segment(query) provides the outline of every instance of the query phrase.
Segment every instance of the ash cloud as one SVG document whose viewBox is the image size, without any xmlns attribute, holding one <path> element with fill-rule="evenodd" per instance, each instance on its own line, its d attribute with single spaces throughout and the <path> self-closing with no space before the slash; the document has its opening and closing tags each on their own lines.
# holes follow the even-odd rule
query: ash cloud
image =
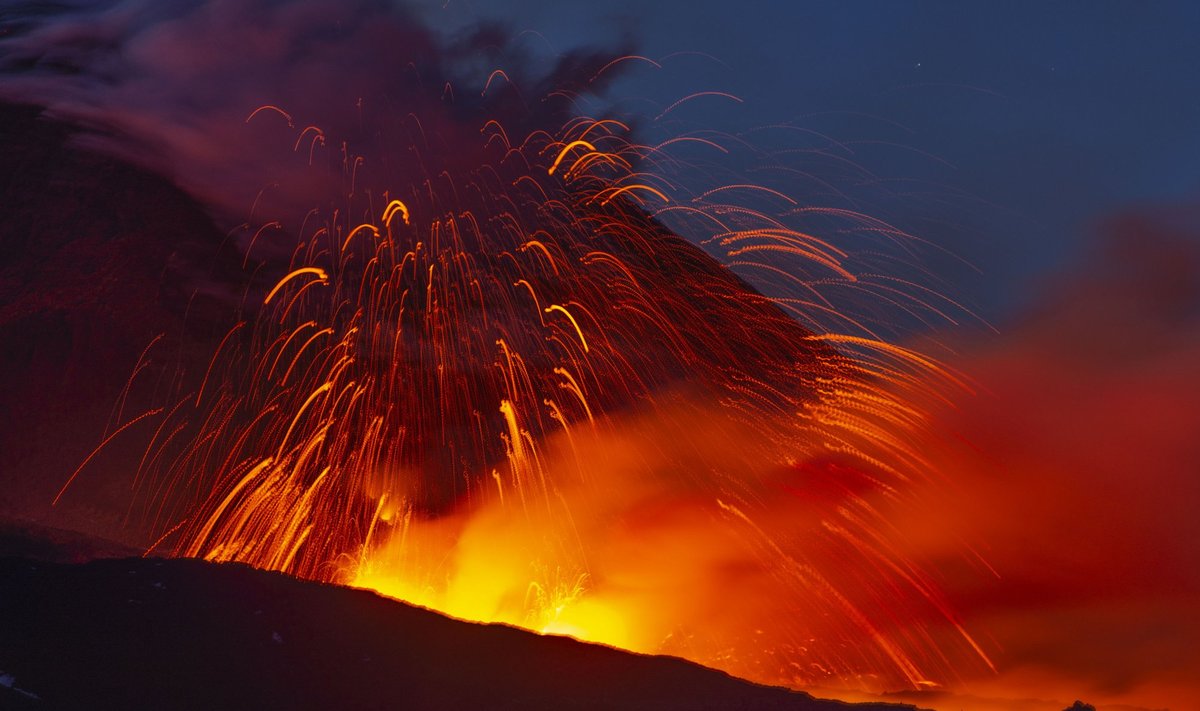
<svg viewBox="0 0 1200 711">
<path fill-rule="evenodd" d="M 596 73 L 620 51 L 575 49 L 537 67 L 514 34 L 494 25 L 470 28 L 445 40 L 426 27 L 415 12 L 385 0 L 315 0 L 299 3 L 270 0 L 171 0 L 120 0 L 97 4 L 20 3 L 0 19 L 0 98 L 45 107 L 48 115 L 88 127 L 78 144 L 104 151 L 172 178 L 227 222 L 284 220 L 289 227 L 312 208 L 326 209 L 357 187 L 381 192 L 436 177 L 440 171 L 479 165 L 480 127 L 494 118 L 516 135 L 559 125 L 583 91 L 599 91 L 618 71 Z M 247 116 L 263 105 L 275 105 L 291 116 L 268 110 L 247 123 Z M 323 142 L 313 132 L 296 137 L 309 124 L 322 131 Z M 385 149 L 400 146 L 390 163 Z M 487 76 L 493 69 L 503 69 L 503 78 Z M 368 157 L 354 170 L 357 156 Z M 557 98 L 544 98 L 554 88 Z"/>
</svg>

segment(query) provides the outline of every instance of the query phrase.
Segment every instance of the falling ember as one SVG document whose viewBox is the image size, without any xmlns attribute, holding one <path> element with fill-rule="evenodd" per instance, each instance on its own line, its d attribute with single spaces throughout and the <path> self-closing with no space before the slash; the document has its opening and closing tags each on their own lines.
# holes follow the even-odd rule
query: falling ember
<svg viewBox="0 0 1200 711">
<path fill-rule="evenodd" d="M 363 176 L 372 159 L 343 152 L 344 206 L 312 212 L 299 232 L 289 263 L 253 294 L 256 314 L 229 329 L 197 388 L 163 407 L 136 478 L 161 537 L 154 550 L 285 571 L 301 577 L 364 587 L 470 620 L 502 622 L 640 651 L 676 654 L 753 679 L 797 686 L 834 683 L 865 688 L 919 688 L 954 677 L 960 665 L 988 664 L 985 654 L 959 625 L 929 574 L 903 552 L 890 521 L 928 465 L 914 443 L 927 425 L 918 397 L 954 385 L 954 376 L 928 358 L 885 342 L 830 295 L 843 287 L 872 290 L 849 245 L 824 241 L 804 226 L 816 218 L 901 242 L 907 237 L 880 222 L 841 210 L 809 207 L 768 186 L 735 184 L 688 191 L 690 165 L 673 151 L 690 143 L 723 149 L 718 138 L 683 137 L 651 147 L 632 142 L 630 128 L 614 119 L 576 118 L 520 137 L 493 118 L 478 126 L 478 162 L 444 161 L 423 137 L 395 152 L 421 166 L 419 180 Z M 324 152 L 327 132 L 273 105 L 251 111 L 250 124 L 284 116 L 298 153 Z M 267 225 L 246 246 L 248 261 L 272 238 Z M 497 72 L 487 94 L 516 92 Z M 732 270 L 769 285 L 760 294 Z"/>
</svg>

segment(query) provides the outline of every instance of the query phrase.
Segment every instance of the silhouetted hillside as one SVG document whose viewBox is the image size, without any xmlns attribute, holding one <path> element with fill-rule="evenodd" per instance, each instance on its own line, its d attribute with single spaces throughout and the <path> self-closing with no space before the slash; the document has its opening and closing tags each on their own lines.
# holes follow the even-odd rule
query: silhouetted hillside
<svg viewBox="0 0 1200 711">
<path fill-rule="evenodd" d="M 229 709 L 471 709 L 790 709 L 818 711 L 865 709 L 896 711 L 913 707 L 880 704 L 856 705 L 816 700 L 806 694 L 751 684 L 679 659 L 636 655 L 560 637 L 541 636 L 505 626 L 465 623 L 363 591 L 305 582 L 239 565 L 216 565 L 194 560 L 116 559 L 71 566 L 7 557 L 0 562 L 0 706 L 20 708 Z"/>
</svg>

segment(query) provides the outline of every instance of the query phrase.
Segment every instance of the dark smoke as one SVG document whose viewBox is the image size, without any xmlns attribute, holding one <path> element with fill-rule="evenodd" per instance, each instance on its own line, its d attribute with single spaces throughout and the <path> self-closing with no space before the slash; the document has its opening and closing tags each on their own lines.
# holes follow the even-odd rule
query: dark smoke
<svg viewBox="0 0 1200 711">
<path fill-rule="evenodd" d="M 496 26 L 478 26 L 443 41 L 402 5 L 382 0 L 317 0 L 301 3 L 267 0 L 124 1 L 76 6 L 23 2 L 0 20 L 0 98 L 44 107 L 48 116 L 87 127 L 75 144 L 100 150 L 169 177 L 215 212 L 223 223 L 286 221 L 289 225 L 315 206 L 326 207 L 343 194 L 350 163 L 358 156 L 368 156 L 357 177 L 358 186 L 418 183 L 478 162 L 481 121 L 494 117 L 516 136 L 559 126 L 586 92 L 598 91 L 619 74 L 620 67 L 596 75 L 621 49 L 571 51 L 538 68 L 513 33 Z M 289 113 L 297 130 L 310 124 L 323 130 L 327 141 L 310 152 L 311 134 L 298 149 L 282 115 L 269 110 L 247 124 L 246 117 L 263 105 L 274 105 Z M 508 76 L 485 81 L 494 68 Z"/>
</svg>

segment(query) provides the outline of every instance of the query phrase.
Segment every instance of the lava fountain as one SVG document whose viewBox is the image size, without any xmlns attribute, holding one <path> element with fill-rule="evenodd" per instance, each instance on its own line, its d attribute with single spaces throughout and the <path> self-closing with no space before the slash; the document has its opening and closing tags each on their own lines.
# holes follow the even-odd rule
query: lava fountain
<svg viewBox="0 0 1200 711">
<path fill-rule="evenodd" d="M 863 255 L 906 249 L 911 238 L 883 222 L 835 207 L 807 206 L 770 186 L 739 183 L 686 187 L 708 179 L 689 151 L 729 152 L 741 139 L 694 133 L 643 146 L 625 122 L 564 112 L 553 131 L 487 118 L 458 134 L 428 132 L 415 112 L 375 135 L 377 155 L 355 155 L 346 141 L 271 104 L 249 112 L 247 124 L 284 134 L 299 155 L 330 158 L 343 188 L 337 204 L 315 206 L 289 238 L 279 223 L 257 224 L 240 246 L 256 273 L 247 288 L 245 318 L 228 328 L 196 388 L 130 421 L 154 430 L 135 482 L 160 538 L 151 551 L 249 564 L 306 578 L 364 587 L 469 620 L 496 621 L 645 652 L 676 654 L 756 680 L 794 685 L 837 684 L 871 689 L 918 688 L 952 678 L 961 665 L 987 664 L 986 655 L 959 624 L 929 572 L 905 553 L 892 514 L 909 505 L 910 484 L 930 475 L 919 446 L 928 421 L 918 401 L 962 384 L 932 359 L 879 338 L 868 321 L 840 307 L 837 292 L 874 292 L 893 304 L 925 304 L 920 288 L 866 269 Z M 484 88 L 492 107 L 525 100 L 501 71 Z M 861 244 L 835 243 L 817 236 L 816 223 Z M 546 98 L 572 108 L 578 94 L 558 89 Z M 449 84 L 439 99 L 454 102 Z"/>
</svg>

